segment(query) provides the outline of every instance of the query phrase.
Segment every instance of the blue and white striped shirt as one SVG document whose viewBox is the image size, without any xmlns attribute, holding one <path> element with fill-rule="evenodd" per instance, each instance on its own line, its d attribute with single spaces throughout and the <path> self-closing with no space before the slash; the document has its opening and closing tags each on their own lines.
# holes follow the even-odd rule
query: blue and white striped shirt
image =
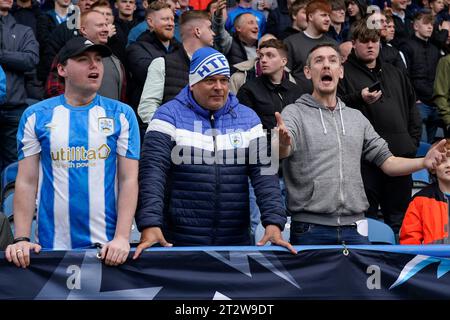
<svg viewBox="0 0 450 320">
<path fill-rule="evenodd" d="M 37 200 L 38 226 L 37 230 L 38 242 L 45 248 L 62 250 L 88 247 L 95 243 L 105 243 L 114 237 L 117 219 L 117 155 L 132 159 L 139 160 L 140 146 L 139 129 L 134 111 L 126 104 L 97 95 L 89 105 L 78 107 L 69 106 L 62 95 L 38 103 L 28 108 L 22 116 L 17 135 L 19 160 L 40 153 L 40 167 Z"/>
</svg>

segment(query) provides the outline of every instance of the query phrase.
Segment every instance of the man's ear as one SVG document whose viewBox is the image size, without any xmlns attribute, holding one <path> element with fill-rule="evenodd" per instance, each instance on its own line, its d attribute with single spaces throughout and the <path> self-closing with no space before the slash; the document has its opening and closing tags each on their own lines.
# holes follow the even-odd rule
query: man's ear
<svg viewBox="0 0 450 320">
<path fill-rule="evenodd" d="M 57 68 L 58 75 L 64 78 L 66 77 L 66 73 L 65 66 L 60 63 L 58 63 Z"/>
<path fill-rule="evenodd" d="M 153 30 L 153 20 L 150 14 L 146 19 L 147 24 L 151 30 L 152 28 Z M 144 0 L 143 4 L 145 2 Z"/>
<path fill-rule="evenodd" d="M 304 71 L 303 69 L 306 78 L 309 80 L 311 80 L 312 76 L 311 75 L 311 71 L 309 67 L 308 66 L 304 66 Z"/>
<path fill-rule="evenodd" d="M 194 27 L 194 33 L 196 37 L 196 38 L 200 38 L 201 34 L 200 28 L 198 27 Z"/>
<path fill-rule="evenodd" d="M 340 68 L 339 74 L 339 78 L 342 79 L 344 78 L 344 66 L 342 65 L 338 68 Z"/>
<path fill-rule="evenodd" d="M 86 28 L 84 26 L 80 26 L 80 32 L 83 37 L 86 37 Z"/>
</svg>

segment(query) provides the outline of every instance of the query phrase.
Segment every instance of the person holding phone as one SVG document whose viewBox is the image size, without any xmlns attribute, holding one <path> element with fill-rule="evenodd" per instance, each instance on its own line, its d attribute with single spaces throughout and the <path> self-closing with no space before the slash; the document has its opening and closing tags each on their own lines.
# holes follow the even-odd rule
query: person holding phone
<svg viewBox="0 0 450 320">
<path fill-rule="evenodd" d="M 353 49 L 344 65 L 344 78 L 340 81 L 338 89 L 338 96 L 350 107 L 360 110 L 371 123 L 378 134 L 387 142 L 392 153 L 396 156 L 411 158 L 415 157 L 421 134 L 421 123 L 420 116 L 415 103 L 415 94 L 412 86 L 406 74 L 399 69 L 381 60 L 379 56 L 380 46 L 380 32 L 376 29 L 370 29 L 366 20 L 362 20 L 355 25 L 352 35 Z M 385 221 L 397 234 L 400 227 L 411 197 L 412 187 L 412 180 L 410 175 L 395 177 L 391 177 L 386 174 L 378 167 L 364 160 L 362 167 L 363 182 L 370 206 L 367 212 L 367 216 L 376 218 L 380 207 Z"/>
</svg>

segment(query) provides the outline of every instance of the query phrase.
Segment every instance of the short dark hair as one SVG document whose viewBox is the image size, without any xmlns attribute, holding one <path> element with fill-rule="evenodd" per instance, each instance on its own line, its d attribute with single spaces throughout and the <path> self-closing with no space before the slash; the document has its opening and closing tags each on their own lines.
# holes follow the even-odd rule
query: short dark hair
<svg viewBox="0 0 450 320">
<path fill-rule="evenodd" d="M 428 23 L 434 24 L 434 19 L 431 13 L 422 11 L 419 11 L 414 15 L 413 20 L 414 22 L 422 20 L 423 23 L 426 24 L 430 24 Z"/>
<path fill-rule="evenodd" d="M 306 66 L 310 67 L 311 65 L 311 59 L 312 53 L 319 49 L 323 47 L 329 47 L 336 51 L 338 55 L 340 63 L 341 61 L 342 63 L 342 56 L 339 49 L 335 44 L 331 43 L 322 43 L 313 47 L 308 53 L 306 62 Z"/>
<path fill-rule="evenodd" d="M 332 8 L 332 10 L 342 10 L 340 9 L 346 10 L 346 6 L 344 0 L 329 0 L 329 2 Z"/>
<path fill-rule="evenodd" d="M 386 23 L 389 23 L 394 21 L 392 14 L 389 11 L 385 10 L 383 12 L 384 16 L 385 14 L 386 19 Z"/>
<path fill-rule="evenodd" d="M 353 23 L 350 33 L 351 33 L 351 39 L 354 41 L 358 40 L 359 41 L 363 43 L 368 43 L 366 42 L 372 41 L 376 42 L 380 40 L 380 30 L 377 28 L 369 28 L 368 25 L 368 20 L 367 18 L 363 18 Z"/>
<path fill-rule="evenodd" d="M 308 4 L 309 0 L 295 0 L 289 8 L 289 13 L 290 17 L 295 16 L 297 15 L 300 10 L 306 8 L 307 4 Z"/>
<path fill-rule="evenodd" d="M 275 48 L 282 56 L 287 57 L 288 55 L 288 48 L 284 42 L 278 39 L 270 39 L 261 43 L 258 48 L 260 50 L 263 48 Z"/>
<path fill-rule="evenodd" d="M 95 8 L 100 7 L 107 7 L 111 9 L 112 9 L 110 4 L 108 0 L 98 0 L 98 1 L 91 5 L 90 10 L 95 11 Z"/>
<path fill-rule="evenodd" d="M 210 20 L 209 14 L 207 12 L 200 10 L 190 10 L 183 12 L 180 18 L 179 24 L 181 25 L 185 25 L 187 23 L 191 21 L 200 19 L 201 20 Z"/>
</svg>

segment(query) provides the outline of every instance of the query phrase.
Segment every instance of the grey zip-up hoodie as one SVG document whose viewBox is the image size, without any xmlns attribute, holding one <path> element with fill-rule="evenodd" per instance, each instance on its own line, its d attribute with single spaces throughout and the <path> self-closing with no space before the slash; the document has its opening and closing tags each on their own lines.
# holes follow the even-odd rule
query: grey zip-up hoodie
<svg viewBox="0 0 450 320">
<path fill-rule="evenodd" d="M 370 123 L 360 111 L 347 107 L 339 98 L 336 108 L 332 111 L 319 103 L 309 94 L 305 94 L 293 104 L 286 106 L 282 112 L 282 117 L 288 129 L 293 140 L 293 149 L 291 155 L 283 161 L 283 168 L 288 197 L 287 206 L 294 221 L 334 226 L 349 225 L 362 218 L 369 205 L 365 193 L 360 169 L 361 157 L 380 166 L 392 155 L 387 144 L 375 131 Z"/>
</svg>

